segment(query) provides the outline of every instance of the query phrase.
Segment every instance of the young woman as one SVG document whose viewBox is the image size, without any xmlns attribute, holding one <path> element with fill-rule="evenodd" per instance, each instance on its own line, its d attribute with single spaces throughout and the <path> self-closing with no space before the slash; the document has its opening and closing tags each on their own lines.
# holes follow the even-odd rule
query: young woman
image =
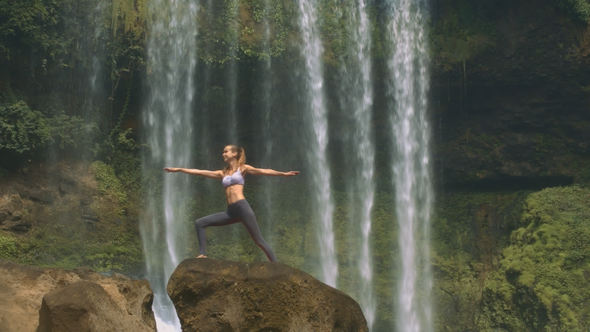
<svg viewBox="0 0 590 332">
<path fill-rule="evenodd" d="M 245 164 L 246 158 L 244 149 L 235 145 L 229 145 L 224 148 L 222 156 L 226 166 L 223 170 L 212 171 L 208 170 L 177 168 L 167 167 L 163 169 L 168 172 L 180 172 L 217 179 L 222 179 L 222 184 L 225 189 L 225 193 L 228 206 L 226 211 L 213 214 L 196 220 L 195 224 L 198 236 L 200 255 L 196 258 L 206 258 L 206 239 L 205 228 L 211 226 L 222 226 L 242 222 L 255 242 L 264 252 L 270 261 L 275 262 L 276 258 L 272 250 L 262 237 L 255 215 L 243 194 L 244 178 L 245 174 L 276 176 L 294 176 L 300 173 L 296 171 L 282 172 L 270 169 L 261 169 Z"/>
</svg>

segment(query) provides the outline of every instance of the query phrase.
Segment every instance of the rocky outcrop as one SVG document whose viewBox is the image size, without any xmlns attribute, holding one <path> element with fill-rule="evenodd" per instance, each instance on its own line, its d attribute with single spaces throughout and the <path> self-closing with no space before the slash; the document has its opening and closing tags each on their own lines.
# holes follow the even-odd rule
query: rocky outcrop
<svg viewBox="0 0 590 332">
<path fill-rule="evenodd" d="M 99 194 L 95 177 L 87 163 L 75 162 L 63 162 L 55 164 L 31 166 L 1 179 L 0 196 L 0 230 L 19 234 L 23 234 L 31 230 L 50 223 L 55 224 L 61 219 L 82 224 L 86 221 L 85 214 L 92 210 L 92 206 L 98 206 L 94 201 Z"/>
<path fill-rule="evenodd" d="M 0 331 L 6 332 L 49 331 L 155 331 L 155 322 L 151 308 L 153 294 L 146 280 L 134 280 L 119 274 L 108 277 L 86 269 L 66 270 L 51 268 L 44 269 L 24 266 L 0 260 L 0 298 L 5 300 L 0 302 Z"/>
<path fill-rule="evenodd" d="M 168 284 L 168 292 L 175 306 L 180 319 L 183 331 L 315 331 L 368 331 L 366 321 L 358 304 L 350 297 L 342 292 L 322 283 L 305 273 L 279 263 L 258 263 L 248 264 L 208 259 L 189 259 L 182 262 L 173 273 Z"/>
<path fill-rule="evenodd" d="M 153 331 L 153 327 L 143 322 L 141 316 L 131 315 L 123 308 L 119 306 L 103 287 L 96 283 L 88 281 L 78 281 L 67 286 L 55 289 L 44 296 L 39 315 L 39 326 L 36 332 L 65 331 Z"/>
<path fill-rule="evenodd" d="M 534 189 L 589 181 L 586 169 L 590 166 L 590 113 L 588 109 L 590 105 L 590 28 L 587 24 L 578 22 L 553 1 L 514 1 L 499 3 L 449 1 L 436 1 L 433 12 L 434 32 L 432 79 L 432 97 L 429 101 L 433 118 L 433 149 L 437 181 L 452 187 L 465 187 L 469 189 Z"/>
<path fill-rule="evenodd" d="M 59 162 L 46 164 L 36 163 L 20 170 L 0 176 L 0 238 L 6 245 L 0 245 L 0 258 L 28 265 L 43 266 L 57 266 L 67 268 L 86 266 L 98 271 L 116 271 L 132 275 L 140 273 L 143 268 L 141 244 L 138 229 L 139 196 L 125 192 L 112 167 L 100 162 L 92 162 L 63 160 Z"/>
</svg>

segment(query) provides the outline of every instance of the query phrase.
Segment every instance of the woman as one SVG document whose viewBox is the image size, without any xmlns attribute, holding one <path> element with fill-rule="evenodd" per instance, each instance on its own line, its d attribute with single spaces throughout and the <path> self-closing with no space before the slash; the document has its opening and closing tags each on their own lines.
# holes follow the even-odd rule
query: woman
<svg viewBox="0 0 590 332">
<path fill-rule="evenodd" d="M 226 166 L 223 170 L 219 170 L 215 171 L 167 167 L 163 169 L 168 172 L 180 172 L 217 179 L 222 179 L 222 184 L 225 189 L 225 193 L 228 206 L 226 211 L 217 213 L 198 219 L 195 224 L 198 236 L 200 254 L 196 258 L 206 258 L 206 239 L 205 228 L 211 226 L 222 226 L 232 224 L 238 222 L 242 222 L 255 242 L 264 252 L 271 262 L 275 262 L 276 258 L 272 250 L 263 239 L 253 211 L 243 195 L 244 177 L 247 174 L 258 175 L 281 176 L 294 176 L 300 173 L 297 171 L 281 172 L 270 169 L 261 169 L 245 164 L 246 158 L 244 149 L 235 145 L 229 145 L 224 148 L 222 156 Z"/>
</svg>

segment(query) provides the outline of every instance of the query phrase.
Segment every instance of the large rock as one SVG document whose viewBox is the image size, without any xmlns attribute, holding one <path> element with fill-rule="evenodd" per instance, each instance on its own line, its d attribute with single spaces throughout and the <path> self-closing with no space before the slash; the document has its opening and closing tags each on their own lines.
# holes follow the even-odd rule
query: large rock
<svg viewBox="0 0 590 332">
<path fill-rule="evenodd" d="M 39 327 L 37 332 L 65 331 L 153 331 L 153 326 L 149 326 L 143 322 L 141 316 L 131 315 L 123 308 L 119 306 L 99 284 L 88 281 L 79 281 L 67 286 L 55 289 L 44 296 L 39 315 Z"/>
<path fill-rule="evenodd" d="M 358 304 L 350 297 L 342 292 L 322 283 L 305 273 L 279 263 L 258 263 L 248 264 L 208 259 L 187 259 L 178 266 L 171 277 L 167 288 L 179 316 L 183 331 L 295 331 L 299 332 L 312 331 L 352 331 L 357 332 L 368 331 L 366 321 Z"/>
<path fill-rule="evenodd" d="M 0 332 L 65 331 L 155 331 L 155 322 L 151 308 L 153 294 L 146 280 L 134 280 L 119 274 L 108 277 L 86 269 L 67 270 L 51 268 L 28 267 L 0 260 L 0 303 Z M 115 318 L 117 324 L 111 324 Z"/>
</svg>

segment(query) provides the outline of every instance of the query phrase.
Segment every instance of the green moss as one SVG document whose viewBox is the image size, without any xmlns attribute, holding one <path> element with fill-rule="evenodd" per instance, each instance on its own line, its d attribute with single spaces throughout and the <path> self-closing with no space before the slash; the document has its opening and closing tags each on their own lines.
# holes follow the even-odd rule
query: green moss
<svg viewBox="0 0 590 332">
<path fill-rule="evenodd" d="M 500 192 L 496 193 L 476 192 L 456 192 L 443 194 L 438 198 L 437 207 L 432 223 L 432 264 L 435 282 L 433 290 L 436 310 L 435 323 L 436 330 L 445 331 L 462 331 L 478 330 L 477 318 L 481 310 L 482 286 L 489 273 L 494 270 L 502 250 L 509 243 L 511 231 L 519 227 L 519 221 L 528 192 Z"/>
<path fill-rule="evenodd" d="M 108 165 L 100 161 L 96 161 L 91 164 L 91 170 L 94 174 L 96 178 L 98 185 L 98 190 L 106 196 L 114 198 L 123 206 L 127 201 L 127 194 L 122 185 L 119 179 L 116 175 L 112 166 Z"/>
<path fill-rule="evenodd" d="M 18 251 L 18 240 L 11 236 L 0 233 L 0 258 L 5 259 L 13 259 L 17 257 Z"/>
<path fill-rule="evenodd" d="M 101 271 L 110 271 L 115 270 L 122 271 L 126 270 L 130 267 L 135 267 L 142 264 L 142 258 L 143 254 L 140 247 L 134 242 L 138 239 L 134 239 L 127 234 L 123 233 L 113 239 L 107 243 L 95 243 L 89 246 L 87 253 L 84 256 L 84 261 L 95 269 Z"/>
<path fill-rule="evenodd" d="M 465 71 L 466 62 L 496 46 L 496 39 L 495 22 L 485 14 L 493 11 L 485 10 L 485 4 L 477 2 L 462 0 L 453 1 L 453 6 L 444 7 L 447 11 L 432 25 L 431 42 L 432 58 L 435 64 L 444 71 L 448 71 L 458 64 L 462 64 Z"/>
<path fill-rule="evenodd" d="M 122 31 L 126 33 L 131 33 L 139 37 L 145 35 L 145 24 L 147 16 L 147 0 L 112 0 L 111 15 L 111 27 L 113 35 L 116 36 L 118 31 Z"/>
<path fill-rule="evenodd" d="M 90 185 L 73 188 L 55 204 L 47 208 L 41 215 L 50 216 L 50 219 L 43 218 L 33 219 L 33 226 L 29 232 L 18 237 L 8 234 L 0 233 L 0 257 L 24 264 L 54 267 L 71 268 L 86 266 L 98 271 L 118 271 L 132 273 L 140 271 L 143 264 L 143 258 L 140 239 L 138 232 L 138 191 L 126 188 L 115 174 L 113 167 L 103 162 L 94 162 L 90 167 L 90 174 L 80 175 L 80 181 Z M 88 175 L 94 176 L 96 183 L 96 192 L 93 187 L 93 181 L 88 181 Z M 83 200 L 77 199 L 77 195 L 81 196 Z"/>
<path fill-rule="evenodd" d="M 31 235 L 21 240 L 17 255 L 7 258 L 19 263 L 50 267 L 72 268 L 86 266 L 98 271 L 138 271 L 142 264 L 142 255 L 141 248 L 137 234 L 128 228 L 112 227 L 108 230 L 100 229 L 88 229 L 87 225 L 74 226 L 70 224 L 66 227 L 58 225 L 49 225 L 35 229 Z"/>
<path fill-rule="evenodd" d="M 556 330 L 579 331 L 587 330 L 590 326 L 587 318 L 590 314 L 590 309 L 587 305 L 587 300 L 590 296 L 590 282 L 587 276 L 590 275 L 590 189 L 573 186 L 547 189 L 531 194 L 526 201 L 526 207 L 522 217 L 523 226 L 512 234 L 509 245 L 503 252 L 503 256 L 499 268 L 485 284 L 483 302 L 485 309 L 480 318 L 480 328 L 506 327 L 510 330 Z"/>
</svg>

